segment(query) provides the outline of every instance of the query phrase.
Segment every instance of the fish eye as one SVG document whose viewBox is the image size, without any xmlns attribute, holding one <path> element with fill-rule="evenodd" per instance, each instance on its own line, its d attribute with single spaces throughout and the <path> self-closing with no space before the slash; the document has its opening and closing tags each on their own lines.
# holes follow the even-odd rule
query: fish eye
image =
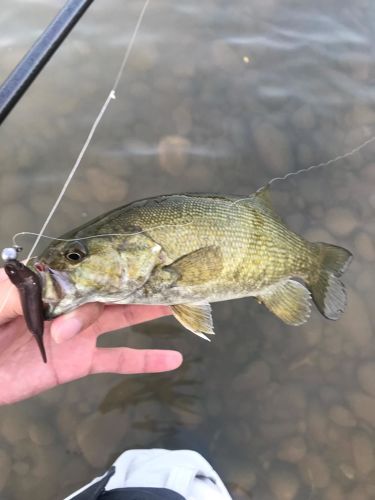
<svg viewBox="0 0 375 500">
<path fill-rule="evenodd" d="M 86 251 L 82 244 L 78 243 L 75 246 L 66 251 L 65 256 L 65 258 L 69 261 L 73 263 L 77 263 L 83 260 L 83 259 L 86 255 Z"/>
<path fill-rule="evenodd" d="M 69 252 L 65 254 L 65 256 L 69 261 L 76 262 L 81 261 L 83 257 L 80 253 L 76 252 Z"/>
</svg>

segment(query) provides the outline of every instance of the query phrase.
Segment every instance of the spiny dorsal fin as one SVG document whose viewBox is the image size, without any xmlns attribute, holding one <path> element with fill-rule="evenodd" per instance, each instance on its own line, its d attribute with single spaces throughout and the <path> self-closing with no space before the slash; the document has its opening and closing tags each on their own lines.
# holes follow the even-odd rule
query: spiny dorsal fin
<svg viewBox="0 0 375 500">
<path fill-rule="evenodd" d="M 278 214 L 276 213 L 272 204 L 270 192 L 269 184 L 266 185 L 259 189 L 254 195 L 253 201 L 265 212 L 274 219 L 282 222 L 282 220 Z"/>
<path fill-rule="evenodd" d="M 271 199 L 270 192 L 269 184 L 266 184 L 266 185 L 259 189 L 254 195 L 255 197 L 263 206 L 268 208 L 268 209 L 274 211 Z"/>
<path fill-rule="evenodd" d="M 180 258 L 168 266 L 163 269 L 177 272 L 179 277 L 176 282 L 176 285 L 182 285 L 189 286 L 203 284 L 214 279 L 217 279 L 221 272 L 223 266 L 222 253 L 220 248 L 216 246 L 208 246 L 195 251 Z"/>
<path fill-rule="evenodd" d="M 211 312 L 211 308 L 209 303 L 204 303 L 200 304 L 180 304 L 171 306 L 172 311 L 177 320 L 186 328 L 195 334 L 209 341 L 211 340 L 204 334 L 212 335 L 214 334 L 212 317 Z"/>
<path fill-rule="evenodd" d="M 298 282 L 291 279 L 277 284 L 270 287 L 262 294 L 258 296 L 258 299 L 272 312 L 287 324 L 297 326 L 306 322 L 310 315 L 311 309 L 311 295 L 305 286 Z"/>
</svg>

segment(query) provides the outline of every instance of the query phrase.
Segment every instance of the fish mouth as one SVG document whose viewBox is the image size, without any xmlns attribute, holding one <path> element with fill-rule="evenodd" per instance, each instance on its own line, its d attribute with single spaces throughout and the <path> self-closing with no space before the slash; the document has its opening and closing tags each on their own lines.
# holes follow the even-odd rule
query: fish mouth
<svg viewBox="0 0 375 500">
<path fill-rule="evenodd" d="M 45 319 L 51 319 L 63 313 L 56 309 L 61 309 L 62 303 L 67 301 L 68 297 L 71 304 L 71 298 L 75 296 L 75 288 L 69 279 L 68 273 L 62 271 L 58 271 L 41 262 L 37 262 L 32 266 L 42 282 L 42 297 L 45 313 Z"/>
</svg>

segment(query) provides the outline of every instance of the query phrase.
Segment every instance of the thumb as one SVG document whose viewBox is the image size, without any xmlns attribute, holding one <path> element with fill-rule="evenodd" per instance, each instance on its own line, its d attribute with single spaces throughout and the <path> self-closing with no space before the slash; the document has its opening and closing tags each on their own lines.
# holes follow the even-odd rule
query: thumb
<svg viewBox="0 0 375 500">
<path fill-rule="evenodd" d="M 56 343 L 61 343 L 73 337 L 93 324 L 99 318 L 103 311 L 104 304 L 96 302 L 86 304 L 67 314 L 65 314 L 53 320 L 51 324 L 51 334 Z"/>
</svg>

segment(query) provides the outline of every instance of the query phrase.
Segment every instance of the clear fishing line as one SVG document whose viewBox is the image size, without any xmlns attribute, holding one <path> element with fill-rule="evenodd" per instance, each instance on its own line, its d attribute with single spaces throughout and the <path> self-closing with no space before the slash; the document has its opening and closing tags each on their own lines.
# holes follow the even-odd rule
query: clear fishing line
<svg viewBox="0 0 375 500">
<path fill-rule="evenodd" d="M 371 143 L 375 141 L 375 135 L 354 148 L 350 151 L 341 155 L 339 155 L 327 161 L 312 165 L 301 169 L 295 172 L 289 172 L 283 176 L 273 178 L 256 190 L 254 194 L 258 193 L 270 186 L 277 181 L 284 181 L 293 176 L 296 176 L 316 169 L 325 167 L 347 158 L 355 154 Z M 79 238 L 81 240 L 85 240 L 98 237 L 124 236 L 134 234 L 142 234 L 149 230 L 188 225 L 192 223 L 192 221 L 187 223 L 182 223 L 163 225 L 152 227 L 142 231 L 131 233 L 110 233 L 90 236 Z M 12 240 L 15 247 L 19 246 L 16 241 L 18 237 L 26 235 L 35 236 L 40 239 L 42 238 L 55 241 L 63 241 L 67 242 L 72 241 L 76 241 L 76 238 L 70 239 L 57 238 L 39 233 L 29 232 L 18 232 L 14 235 Z M 233 206 L 240 203 L 251 199 L 251 196 L 240 198 L 232 202 Z M 30 253 L 34 250 L 36 245 L 35 244 Z M 30 254 L 27 259 L 30 260 Z"/>
<path fill-rule="evenodd" d="M 81 162 L 84 155 L 100 122 L 112 99 L 116 98 L 115 92 L 116 92 L 118 85 L 123 74 L 131 52 L 141 24 L 150 0 L 145 0 L 129 43 L 127 47 L 118 72 L 113 85 L 101 109 L 90 130 L 87 138 L 58 196 L 39 233 L 26 259 L 26 265 L 38 244 L 46 228 L 62 199 Z"/>
<path fill-rule="evenodd" d="M 309 166 L 310 167 L 303 168 L 295 172 L 290 172 L 281 177 L 276 177 L 272 178 L 269 182 L 257 190 L 257 192 L 277 181 L 282 181 L 286 180 L 290 177 L 299 175 L 303 173 L 306 173 L 312 170 L 324 167 L 337 162 L 341 160 L 349 157 L 353 155 L 361 150 L 369 144 L 375 141 L 375 135 L 373 136 L 354 148 L 350 151 L 341 155 L 339 155 L 325 162 Z"/>
<path fill-rule="evenodd" d="M 291 171 L 280 177 L 275 177 L 262 186 L 256 190 L 254 194 L 257 194 L 263 190 L 270 186 L 277 181 L 284 181 L 293 176 L 297 176 L 299 175 L 316 169 L 325 167 L 347 158 L 355 154 L 364 148 L 371 143 L 375 141 L 375 135 L 374 135 L 349 151 L 341 155 L 339 155 L 327 161 L 318 164 L 314 164 L 308 167 L 302 168 L 295 172 Z M 248 197 L 241 198 L 233 202 L 233 204 L 238 204 L 245 201 L 250 200 L 252 196 Z"/>
<path fill-rule="evenodd" d="M 131 37 L 112 87 L 93 124 L 90 130 L 86 140 L 57 198 L 38 234 L 26 258 L 26 265 L 43 235 L 46 228 L 54 214 L 76 172 L 89 145 L 96 130 L 100 122 L 112 99 L 117 98 L 115 93 L 125 69 L 137 35 L 142 22 L 150 0 L 145 0 L 145 1 L 141 10 L 135 27 Z M 11 293 L 11 288 L 10 288 L 3 301 L 0 308 L 0 313 L 3 309 Z"/>
<path fill-rule="evenodd" d="M 90 240 L 88 239 L 98 238 L 122 236 L 126 236 L 142 234 L 156 229 L 161 229 L 171 227 L 181 227 L 191 225 L 193 221 L 185 222 L 187 223 L 166 224 L 154 226 L 149 228 L 135 232 L 113 233 L 108 233 L 98 234 L 82 237 L 68 239 L 56 237 L 53 237 L 48 235 L 32 232 L 23 231 L 15 234 L 12 240 L 14 247 L 21 248 L 17 243 L 17 239 L 21 236 L 40 236 L 40 240 L 42 238 L 54 241 L 68 242 Z"/>
</svg>

